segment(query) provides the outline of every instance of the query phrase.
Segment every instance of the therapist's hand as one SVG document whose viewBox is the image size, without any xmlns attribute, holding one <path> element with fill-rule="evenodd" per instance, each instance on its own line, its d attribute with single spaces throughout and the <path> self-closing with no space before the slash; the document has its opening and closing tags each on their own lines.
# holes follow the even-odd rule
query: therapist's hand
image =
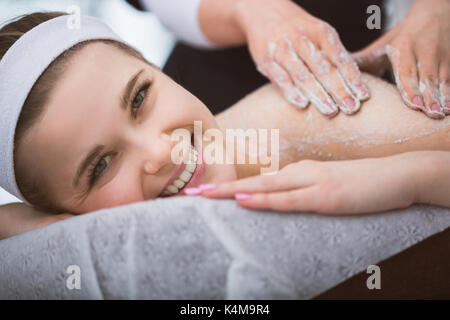
<svg viewBox="0 0 450 320">
<path fill-rule="evenodd" d="M 428 116 L 434 118 L 443 118 L 450 113 L 450 0 L 416 0 L 405 19 L 368 47 L 353 55 L 361 68 L 366 71 L 377 74 L 381 74 L 392 65 L 396 83 L 403 100 L 406 105 L 415 110 L 421 110 Z"/>
<path fill-rule="evenodd" d="M 425 153 L 406 153 L 389 157 L 364 159 L 344 161 L 321 161 L 305 160 L 288 165 L 274 175 L 261 175 L 225 183 L 219 184 L 215 189 L 202 192 L 202 196 L 213 198 L 230 198 L 235 196 L 239 204 L 244 207 L 256 209 L 268 209 L 278 211 L 303 211 L 330 214 L 348 214 L 367 213 L 407 207 L 413 203 L 416 197 L 418 181 L 424 181 L 423 176 L 428 174 L 427 170 L 416 167 L 424 165 Z"/>
<path fill-rule="evenodd" d="M 358 111 L 361 101 L 369 98 L 369 90 L 363 81 L 358 67 L 342 44 L 336 31 L 328 24 L 314 17 L 294 3 L 288 0 L 243 0 L 238 2 L 235 8 L 235 16 L 238 24 L 244 32 L 249 49 L 258 70 L 270 80 L 291 104 L 299 108 L 303 109 L 311 102 L 321 113 L 330 117 L 336 115 L 339 109 L 348 114 L 352 114 Z"/>
</svg>

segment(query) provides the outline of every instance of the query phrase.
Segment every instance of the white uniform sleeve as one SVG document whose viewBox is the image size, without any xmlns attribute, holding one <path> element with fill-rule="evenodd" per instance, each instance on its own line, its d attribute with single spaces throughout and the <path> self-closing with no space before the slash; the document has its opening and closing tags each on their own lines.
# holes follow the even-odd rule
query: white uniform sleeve
<svg viewBox="0 0 450 320">
<path fill-rule="evenodd" d="M 386 0 L 384 4 L 387 23 L 384 24 L 384 31 L 390 30 L 393 27 L 405 18 L 408 12 L 415 0 Z"/>
<path fill-rule="evenodd" d="M 202 0 L 139 0 L 145 10 L 154 12 L 164 26 L 174 33 L 177 37 L 180 40 L 194 46 L 206 48 L 212 48 L 219 47 L 205 37 L 198 20 L 198 12 L 200 4 Z"/>
</svg>

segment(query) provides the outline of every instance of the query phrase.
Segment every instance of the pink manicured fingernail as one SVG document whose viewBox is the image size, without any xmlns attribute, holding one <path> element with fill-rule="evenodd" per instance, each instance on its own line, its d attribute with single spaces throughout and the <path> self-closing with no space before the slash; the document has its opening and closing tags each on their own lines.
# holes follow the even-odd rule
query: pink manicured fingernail
<svg viewBox="0 0 450 320">
<path fill-rule="evenodd" d="M 335 116 L 339 111 L 339 108 L 337 106 L 333 105 L 330 103 L 326 101 L 324 101 L 323 103 L 326 107 L 327 105 L 328 111 L 325 113 L 324 113 L 326 116 L 331 117 Z"/>
<path fill-rule="evenodd" d="M 246 200 L 250 199 L 251 195 L 247 193 L 236 193 L 234 196 L 236 200 Z"/>
<path fill-rule="evenodd" d="M 303 107 L 307 105 L 307 101 L 302 97 L 298 95 L 295 98 L 295 100 L 301 108 L 302 107 Z"/>
<path fill-rule="evenodd" d="M 356 86 L 356 87 L 359 92 L 359 98 L 362 99 L 367 99 L 369 96 L 369 92 L 368 88 L 364 85 L 360 85 Z"/>
<path fill-rule="evenodd" d="M 185 194 L 189 196 L 198 195 L 200 195 L 202 192 L 203 191 L 199 188 L 185 188 L 184 191 Z"/>
<path fill-rule="evenodd" d="M 198 187 L 203 191 L 216 189 L 215 188 L 218 186 L 215 184 L 202 184 Z"/>
<path fill-rule="evenodd" d="M 431 106 L 431 109 L 432 111 L 441 112 L 441 108 L 439 104 L 435 103 Z"/>
<path fill-rule="evenodd" d="M 420 96 L 417 95 L 413 97 L 412 102 L 416 105 L 424 107 L 425 106 L 423 98 Z"/>
<path fill-rule="evenodd" d="M 444 106 L 444 108 L 450 110 L 450 102 L 446 102 Z"/>
<path fill-rule="evenodd" d="M 345 98 L 344 101 L 346 107 L 350 110 L 354 110 L 356 106 L 356 105 L 355 101 L 351 98 Z"/>
</svg>

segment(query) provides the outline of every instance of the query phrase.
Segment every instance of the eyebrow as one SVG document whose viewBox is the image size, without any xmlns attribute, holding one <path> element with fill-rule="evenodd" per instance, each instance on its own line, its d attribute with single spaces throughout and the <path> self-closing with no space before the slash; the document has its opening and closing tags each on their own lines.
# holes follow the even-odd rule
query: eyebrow
<svg viewBox="0 0 450 320">
<path fill-rule="evenodd" d="M 79 179 L 86 170 L 90 163 L 92 163 L 97 156 L 101 153 L 105 146 L 103 145 L 96 145 L 84 158 L 77 170 L 76 174 L 74 178 L 73 183 L 74 188 L 77 188 L 79 181 Z"/>
<path fill-rule="evenodd" d="M 131 95 L 138 79 L 139 79 L 139 76 L 143 73 L 144 69 L 141 69 L 130 79 L 124 89 L 121 99 L 121 109 L 126 110 L 128 105 L 131 103 Z"/>
<path fill-rule="evenodd" d="M 88 167 L 90 163 L 94 161 L 106 146 L 98 144 L 91 149 L 83 159 L 78 168 L 74 177 L 72 184 L 74 188 L 77 188 L 80 178 L 84 173 Z M 121 109 L 126 110 L 131 101 L 131 95 L 139 77 L 143 73 L 144 69 L 141 69 L 130 78 L 125 87 L 123 91 L 122 95 L 120 99 L 120 105 Z"/>
</svg>

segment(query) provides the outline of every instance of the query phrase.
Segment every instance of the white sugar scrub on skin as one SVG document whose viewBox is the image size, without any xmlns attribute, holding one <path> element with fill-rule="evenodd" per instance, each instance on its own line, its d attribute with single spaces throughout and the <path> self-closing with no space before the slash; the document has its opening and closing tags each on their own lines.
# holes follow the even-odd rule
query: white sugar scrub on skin
<svg viewBox="0 0 450 320">
<path fill-rule="evenodd" d="M 284 94 L 285 99 L 295 106 L 302 109 L 308 105 L 308 98 L 304 95 L 302 91 L 290 83 L 287 77 L 288 76 L 285 72 L 279 65 L 272 61 L 271 73 L 275 82 L 282 90 Z"/>
<path fill-rule="evenodd" d="M 440 100 L 441 104 L 443 107 L 444 112 L 446 115 L 450 114 L 450 96 L 446 95 L 445 92 L 450 93 L 450 89 L 448 84 L 446 85 L 447 84 L 443 81 L 442 80 L 439 84 L 439 88 Z"/>
<path fill-rule="evenodd" d="M 216 116 L 221 128 L 238 128 L 245 129 L 254 128 L 279 129 L 280 168 L 291 162 L 307 159 L 326 160 L 340 160 L 373 157 L 380 157 L 405 152 L 419 150 L 450 150 L 450 116 L 440 120 L 431 119 L 421 112 L 413 110 L 405 106 L 395 86 L 372 76 L 363 73 L 363 78 L 371 92 L 371 98 L 362 103 L 361 109 L 355 115 L 347 115 L 340 113 L 333 118 L 329 119 L 314 108 L 309 108 L 302 110 L 296 109 L 287 102 L 283 98 L 271 84 L 265 85 L 244 98 L 229 109 Z M 242 114 L 246 114 L 246 118 L 242 119 Z"/>
<path fill-rule="evenodd" d="M 326 91 L 322 85 L 315 77 L 304 63 L 298 56 L 293 47 L 292 42 L 288 39 L 284 39 L 289 49 L 289 54 L 291 59 L 287 61 L 287 67 L 289 71 L 296 73 L 298 77 L 294 81 L 296 88 L 301 88 L 300 91 L 304 93 L 306 97 L 321 113 L 331 117 L 338 113 L 338 107 L 331 97 Z M 313 44 L 304 36 L 302 36 L 303 41 L 308 41 L 311 52 L 310 55 L 320 59 L 321 55 L 317 55 Z M 320 64 L 322 67 L 321 71 L 324 73 L 329 72 L 331 67 L 328 62 L 328 65 Z M 322 62 L 327 62 L 322 59 Z"/>
<path fill-rule="evenodd" d="M 413 97 L 408 95 L 403 85 L 402 80 L 399 75 L 400 51 L 390 45 L 386 45 L 385 48 L 386 52 L 389 57 L 392 64 L 393 71 L 396 84 L 401 95 L 403 99 L 408 106 L 414 110 L 421 110 L 427 113 L 428 116 L 435 118 L 443 118 L 443 112 L 439 111 L 433 110 L 429 107 L 422 106 L 417 104 L 412 101 Z M 436 84 L 432 84 L 427 78 L 425 82 L 413 80 L 410 80 L 410 87 L 413 92 L 412 95 L 419 95 L 423 97 L 428 94 L 434 101 L 439 102 L 440 100 L 440 95 L 439 90 Z M 417 64 L 418 72 L 420 68 L 420 64 Z M 437 108 L 441 110 L 441 108 Z"/>
<path fill-rule="evenodd" d="M 401 95 L 403 99 L 408 106 L 414 110 L 420 110 L 425 111 L 425 107 L 417 104 L 412 101 L 408 96 L 407 92 L 405 90 L 400 78 L 399 73 L 400 51 L 390 45 L 386 45 L 385 48 L 386 54 L 388 55 L 391 62 L 394 76 L 396 84 Z M 416 83 L 412 81 L 411 86 L 412 90 L 418 95 L 422 95 L 425 90 L 425 87 L 420 87 L 420 82 L 418 89 Z"/>
<path fill-rule="evenodd" d="M 370 96 L 369 91 L 365 88 L 364 84 L 358 83 L 353 83 L 345 79 L 353 79 L 354 82 L 361 74 L 357 65 L 343 45 L 339 38 L 337 31 L 331 26 L 325 22 L 321 21 L 320 26 L 327 35 L 327 39 L 330 45 L 334 47 L 337 52 L 338 61 L 346 66 L 340 70 L 341 76 L 343 76 L 345 83 L 352 89 L 352 94 L 356 95 L 357 99 L 362 101 L 367 100 Z M 350 77 L 350 71 L 352 70 L 357 73 Z"/>
</svg>

